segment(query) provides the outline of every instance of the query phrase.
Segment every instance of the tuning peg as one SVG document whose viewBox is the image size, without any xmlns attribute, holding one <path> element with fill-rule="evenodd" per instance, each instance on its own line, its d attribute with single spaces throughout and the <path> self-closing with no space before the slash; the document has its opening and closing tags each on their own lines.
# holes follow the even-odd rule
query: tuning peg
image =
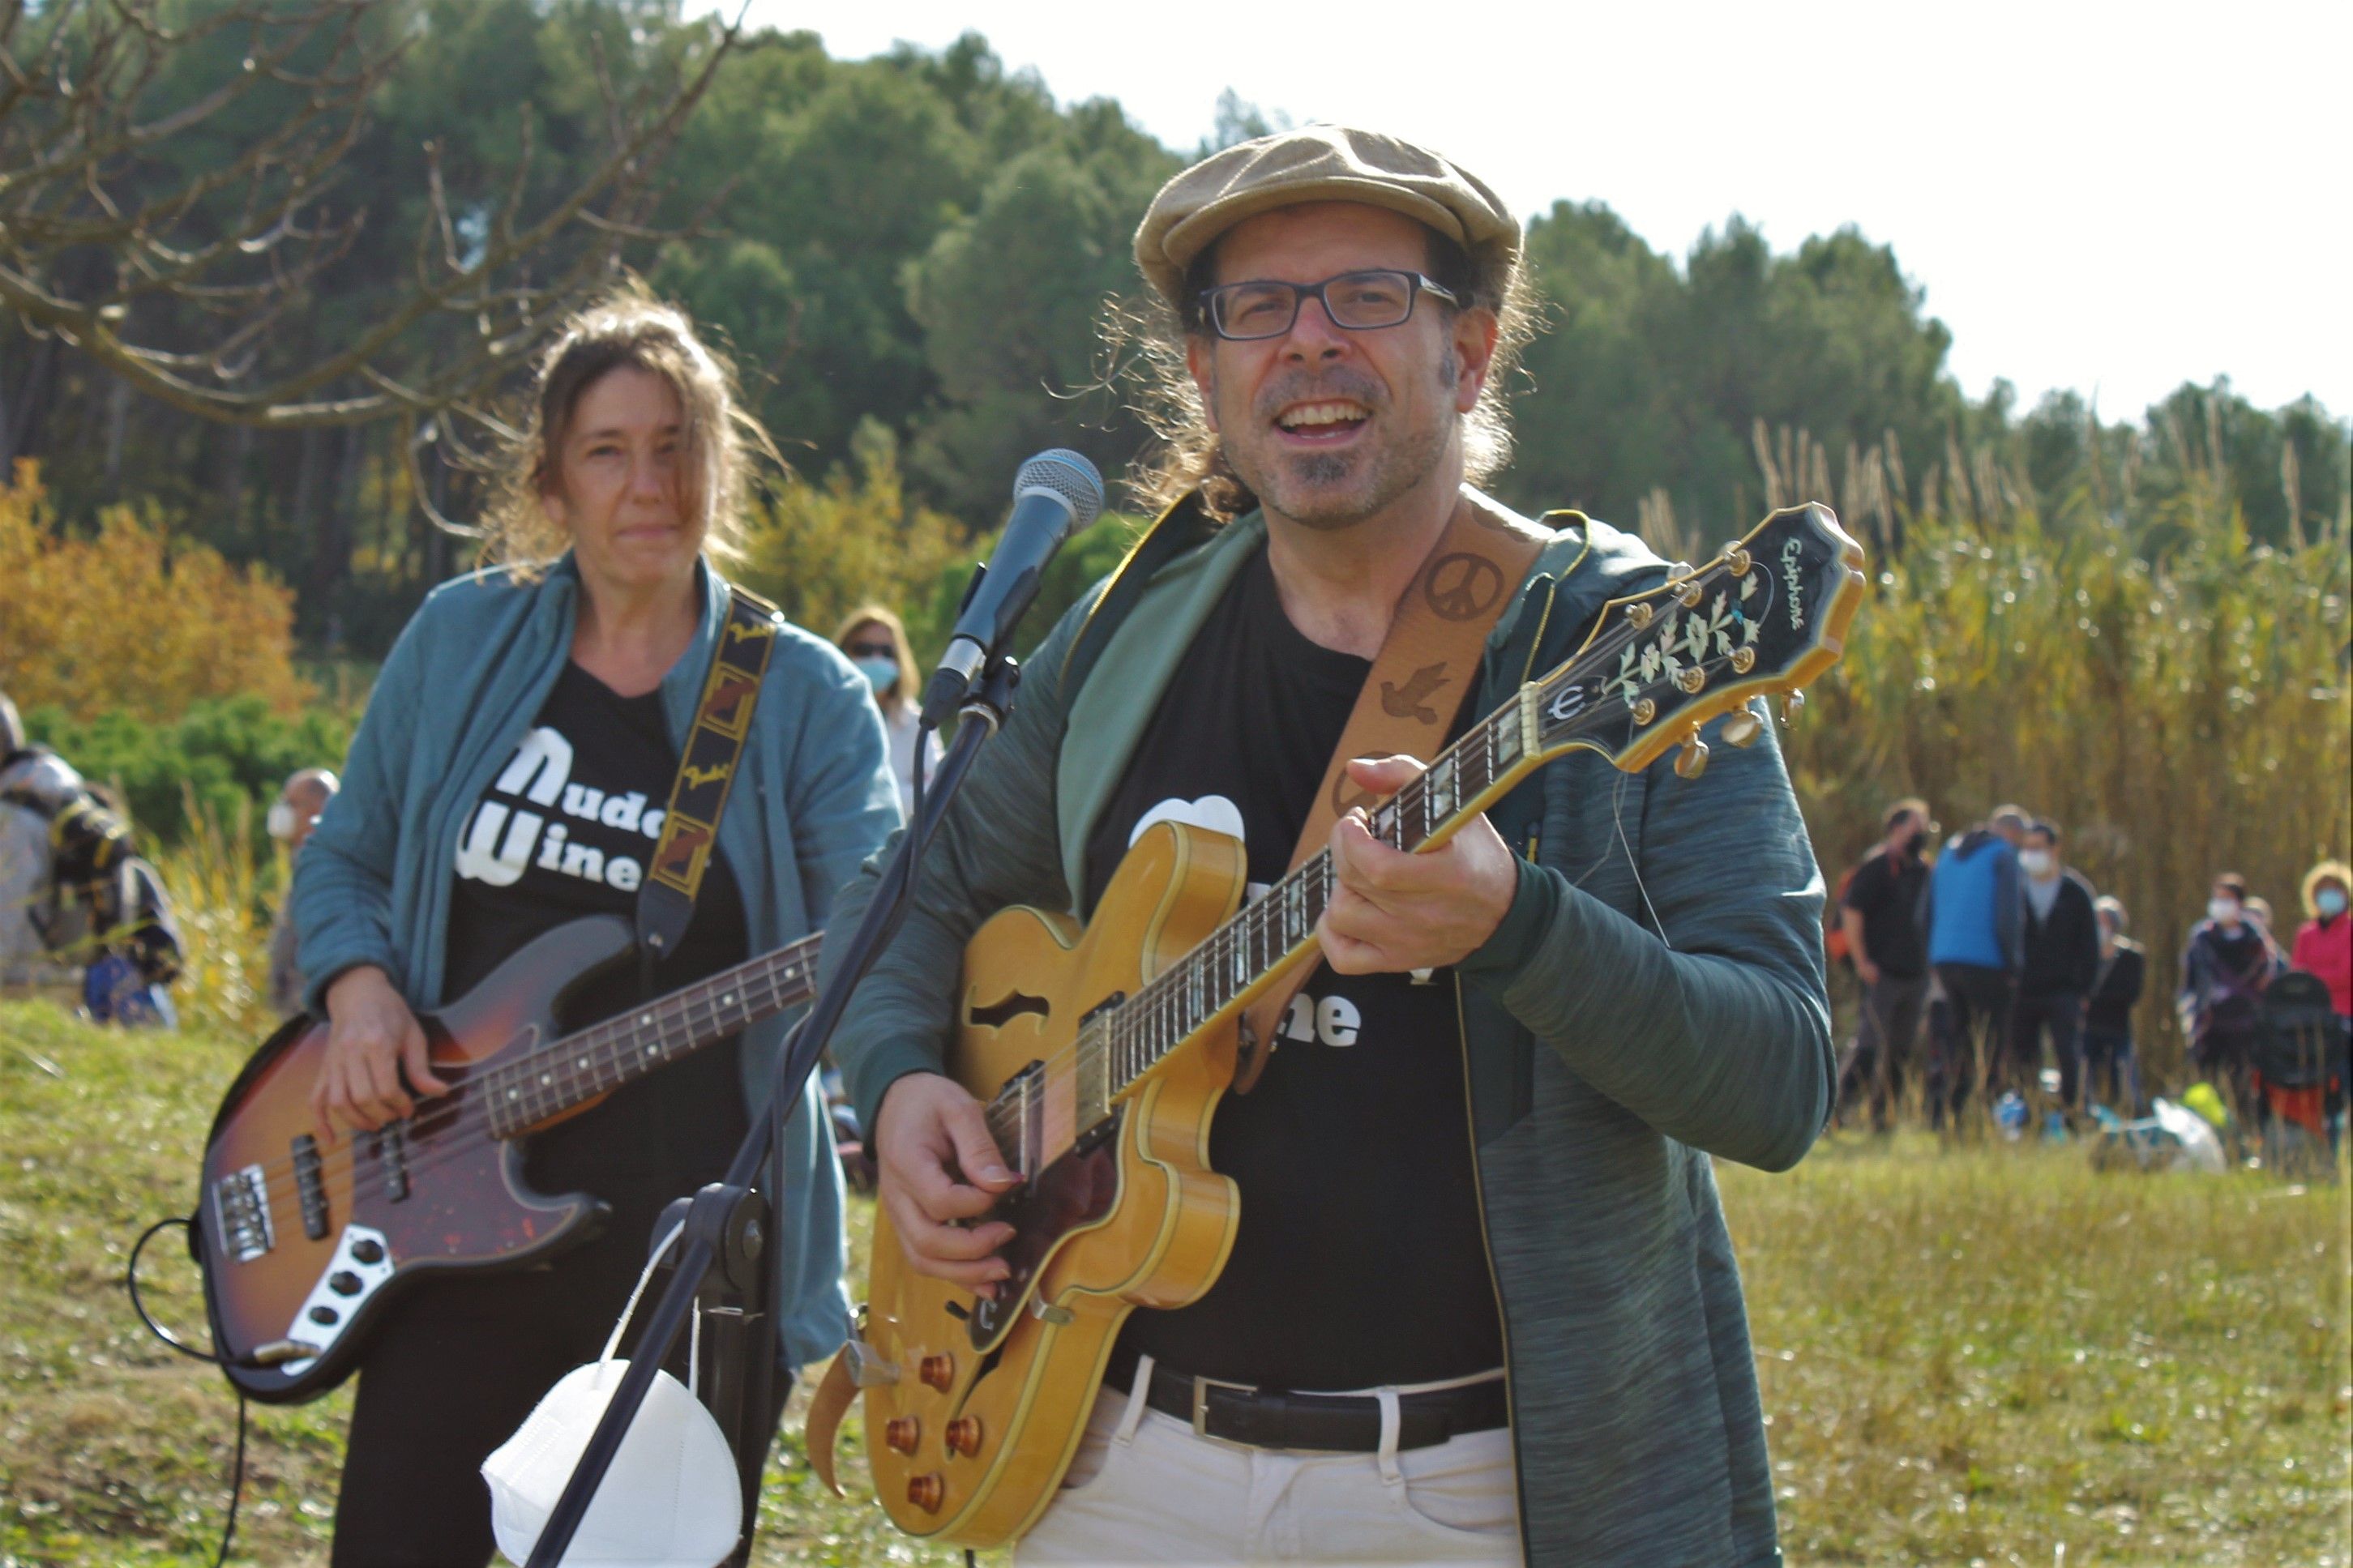
<svg viewBox="0 0 2353 1568">
<path fill-rule="evenodd" d="M 1735 578 L 1746 576 L 1753 563 L 1749 553 L 1739 542 L 1736 542 L 1724 548 L 1723 555 L 1726 570 Z"/>
<path fill-rule="evenodd" d="M 1687 780 L 1696 779 L 1704 773 L 1709 760 L 1710 749 L 1694 730 L 1676 758 L 1674 770 L 1678 776 Z"/>
<path fill-rule="evenodd" d="M 1802 690 L 1791 690 L 1783 697 L 1781 719 L 1785 726 L 1793 723 L 1795 717 L 1804 707 L 1806 699 Z"/>
<path fill-rule="evenodd" d="M 1724 742 L 1736 748 L 1745 748 L 1754 743 L 1763 732 L 1763 724 L 1752 711 L 1743 707 L 1728 716 L 1721 728 L 1720 736 Z"/>
</svg>

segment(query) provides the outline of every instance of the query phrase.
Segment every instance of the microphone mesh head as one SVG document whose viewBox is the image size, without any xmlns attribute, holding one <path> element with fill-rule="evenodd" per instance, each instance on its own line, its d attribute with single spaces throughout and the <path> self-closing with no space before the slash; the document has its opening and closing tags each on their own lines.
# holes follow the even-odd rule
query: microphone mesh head
<svg viewBox="0 0 2353 1568">
<path fill-rule="evenodd" d="M 1022 465 L 1012 488 L 1016 499 L 1032 490 L 1043 489 L 1062 499 L 1072 510 L 1072 531 L 1088 527 L 1100 513 L 1104 500 L 1103 480 L 1093 463 L 1074 450 L 1057 448 L 1039 453 Z"/>
</svg>

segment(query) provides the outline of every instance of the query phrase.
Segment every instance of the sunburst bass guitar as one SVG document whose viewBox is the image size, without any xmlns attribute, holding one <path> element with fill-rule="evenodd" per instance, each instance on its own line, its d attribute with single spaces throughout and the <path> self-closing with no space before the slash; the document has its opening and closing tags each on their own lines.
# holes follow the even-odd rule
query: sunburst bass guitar
<svg viewBox="0 0 2353 1568">
<path fill-rule="evenodd" d="M 567 1036 L 554 1023 L 567 996 L 636 952 L 630 923 L 609 914 L 565 923 L 526 944 L 459 1000 L 422 1018 L 435 1073 L 454 1087 L 380 1130 L 317 1142 L 310 1102 L 329 1029 L 308 1015 L 292 1019 L 256 1052 L 225 1097 L 206 1144 L 195 1232 L 215 1346 L 233 1384 L 264 1403 L 298 1403 L 328 1392 L 349 1373 L 370 1328 L 409 1282 L 427 1272 L 522 1267 L 593 1236 L 606 1206 L 585 1193 L 545 1197 L 525 1184 L 522 1136 L 585 1110 L 617 1088 L 808 998 L 813 990 L 818 937 L 808 937 Z"/>
<path fill-rule="evenodd" d="M 1235 839 L 1163 821 L 1137 839 L 1083 931 L 1066 916 L 1018 907 L 990 918 L 966 946 L 946 1070 L 981 1100 L 997 1145 L 1025 1181 L 996 1210 L 1017 1233 L 1001 1254 L 1012 1270 L 992 1300 L 909 1269 L 885 1212 L 878 1211 L 868 1304 L 829 1381 L 863 1389 L 868 1455 L 881 1503 L 906 1531 L 975 1548 L 1017 1538 L 1045 1510 L 1074 1454 L 1121 1322 L 1135 1307 L 1175 1308 L 1198 1300 L 1219 1277 L 1237 1232 L 1237 1189 L 1207 1164 L 1212 1115 L 1234 1072 L 1239 1017 L 1258 994 L 1319 954 L 1314 931 L 1333 888 L 1329 853 L 1318 853 L 1243 910 L 1244 849 Z M 1708 757 L 1700 725 L 1729 714 L 1717 739 L 1744 746 L 1762 731 L 1751 698 L 1797 692 L 1836 662 L 1863 593 L 1862 552 L 1825 507 L 1780 510 L 1713 562 L 1605 606 L 1581 650 L 1450 746 L 1414 784 L 1370 813 L 1371 831 L 1402 850 L 1431 849 L 1549 759 L 1582 748 L 1638 771 L 1681 745 L 1676 772 L 1694 777 Z M 813 1426 L 812 1459 L 830 1481 L 832 1454 Z"/>
</svg>

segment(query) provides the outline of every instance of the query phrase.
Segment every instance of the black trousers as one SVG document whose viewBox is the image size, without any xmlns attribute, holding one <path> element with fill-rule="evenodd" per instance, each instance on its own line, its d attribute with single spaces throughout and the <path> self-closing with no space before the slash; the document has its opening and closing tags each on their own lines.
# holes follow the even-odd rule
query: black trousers
<svg viewBox="0 0 2353 1568">
<path fill-rule="evenodd" d="M 1931 1110 L 1932 1124 L 1940 1122 L 1942 1110 L 1959 1111 L 1980 1079 L 1984 1082 L 1989 1101 L 1999 1096 L 2006 1082 L 2004 1068 L 2015 987 L 2011 975 L 2003 970 L 1967 964 L 1941 964 L 1936 970 L 1947 1001 L 1947 1023 L 1932 1074 Z"/>
<path fill-rule="evenodd" d="M 1883 973 L 1878 982 L 1864 986 L 1853 1049 L 1839 1089 L 1841 1105 L 1867 1096 L 1873 1127 L 1883 1131 L 1891 1125 L 1891 1102 L 1901 1097 L 1931 984 L 1926 976 L 1893 977 Z"/>
<path fill-rule="evenodd" d="M 2081 998 L 2072 992 L 2047 995 L 2020 996 L 2013 1005 L 2010 1037 L 2010 1066 L 2018 1080 L 2013 1086 L 2024 1091 L 2034 1087 L 2040 1070 L 2043 1036 L 2047 1034 L 2061 1078 L 2060 1100 L 2071 1114 L 2081 1108 L 2082 1048 L 2080 1044 L 2082 1007 Z"/>
<path fill-rule="evenodd" d="M 567 1372 L 597 1357 L 647 1259 L 657 1209 L 631 1205 L 596 1240 L 537 1270 L 424 1282 L 396 1306 L 372 1340 L 362 1364 L 338 1499 L 332 1559 L 332 1568 L 471 1568 L 494 1557 L 489 1492 L 479 1468 L 519 1427 L 543 1394 Z M 670 1275 L 657 1275 L 618 1352 L 626 1357 Z M 765 1431 L 772 1433 L 792 1383 L 781 1368 L 775 1380 L 776 1408 Z M 684 1377 L 687 1335 L 682 1332 L 669 1369 Z"/>
</svg>

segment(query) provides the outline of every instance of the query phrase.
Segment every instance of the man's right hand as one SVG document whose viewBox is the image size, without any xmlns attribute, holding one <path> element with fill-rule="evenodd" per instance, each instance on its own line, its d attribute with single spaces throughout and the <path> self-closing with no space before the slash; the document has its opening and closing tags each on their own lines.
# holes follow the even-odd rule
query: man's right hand
<svg viewBox="0 0 2353 1568">
<path fill-rule="evenodd" d="M 912 1072 L 891 1084 L 877 1113 L 871 1142 L 878 1160 L 880 1200 L 890 1215 L 908 1264 L 918 1273 L 959 1284 L 993 1299 L 996 1283 L 1010 1275 L 1009 1265 L 992 1255 L 1013 1237 L 1013 1227 L 1000 1220 L 961 1226 L 984 1215 L 1020 1179 L 1005 1164 L 987 1130 L 982 1103 L 944 1075 Z"/>
<path fill-rule="evenodd" d="M 1880 978 L 1880 971 L 1877 965 L 1862 954 L 1856 952 L 1853 956 L 1853 963 L 1857 975 L 1866 986 L 1876 985 Z"/>
<path fill-rule="evenodd" d="M 342 973 L 329 985 L 325 994 L 330 1034 L 311 1101 L 320 1142 L 331 1143 L 343 1129 L 373 1130 L 412 1113 L 415 1102 L 409 1089 L 427 1097 L 446 1093 L 450 1086 L 430 1070 L 427 1038 L 417 1020 L 381 967 L 362 964 Z"/>
</svg>

